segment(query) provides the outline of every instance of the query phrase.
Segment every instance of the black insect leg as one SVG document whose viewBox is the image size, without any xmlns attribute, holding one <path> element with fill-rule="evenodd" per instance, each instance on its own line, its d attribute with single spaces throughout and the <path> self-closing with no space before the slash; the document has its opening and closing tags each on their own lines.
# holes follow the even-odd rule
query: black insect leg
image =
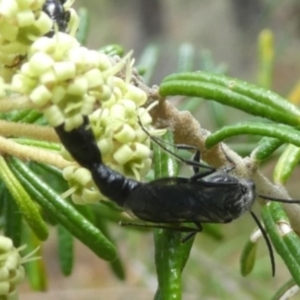
<svg viewBox="0 0 300 300">
<path fill-rule="evenodd" d="M 235 169 L 236 167 L 236 163 L 232 160 L 230 156 L 228 156 L 223 147 L 221 143 L 221 149 L 226 159 L 231 165 L 232 166 L 226 166 L 224 169 L 225 172 L 228 173 Z"/>
<path fill-rule="evenodd" d="M 122 226 L 129 226 L 136 227 L 149 228 L 166 229 L 174 231 L 185 232 L 187 232 L 193 236 L 197 233 L 201 231 L 202 231 L 202 227 L 200 228 L 197 227 L 197 228 L 185 226 L 179 226 L 177 227 L 170 225 L 162 223 L 154 224 L 143 223 L 133 222 L 127 222 L 121 221 L 118 223 Z"/>
<path fill-rule="evenodd" d="M 196 162 L 200 162 L 201 156 L 200 151 L 201 150 L 197 149 L 194 155 L 193 160 Z M 200 173 L 200 168 L 198 167 L 193 167 L 194 173 L 196 174 Z M 213 170 L 213 169 L 214 168 L 210 169 Z"/>
<path fill-rule="evenodd" d="M 203 164 L 200 162 L 201 156 L 200 150 L 196 147 L 194 146 L 182 144 L 176 144 L 178 145 L 174 145 L 179 149 L 189 150 L 193 150 L 196 152 L 195 153 L 192 160 L 187 160 L 177 156 L 177 155 L 167 150 L 170 153 L 184 163 L 193 167 L 193 168 L 195 175 L 191 177 L 191 179 L 196 180 L 209 175 L 215 172 L 218 169 Z M 224 168 L 224 172 L 228 173 L 236 168 L 236 165 L 234 161 L 227 155 L 222 146 L 221 147 L 222 151 L 224 155 L 227 160 L 231 165 Z M 208 171 L 201 172 L 200 173 L 200 168 L 204 168 Z M 155 141 L 156 142 L 157 137 L 152 137 Z"/>
<path fill-rule="evenodd" d="M 202 232 L 203 228 L 200 222 L 194 222 L 194 223 L 196 226 L 196 228 L 194 228 L 194 231 L 189 233 L 190 234 L 188 234 L 183 238 L 182 238 L 181 242 L 184 243 L 188 241 L 194 237 L 198 232 Z"/>
<path fill-rule="evenodd" d="M 179 161 L 189 166 L 193 167 L 193 169 L 195 173 L 199 173 L 200 168 L 206 169 L 206 171 L 202 172 L 203 176 L 203 177 L 213 173 L 217 170 L 216 169 L 207 165 L 201 163 L 200 160 L 200 152 L 198 148 L 190 145 L 181 144 L 177 144 L 173 145 L 178 149 L 185 150 L 194 150 L 195 154 L 191 160 L 182 158 L 181 156 L 171 151 L 164 146 L 161 140 L 156 137 L 149 135 L 149 136 L 154 143 L 155 143 L 162 149 L 166 152 L 170 154 L 174 157 Z"/>
<path fill-rule="evenodd" d="M 199 174 L 203 175 L 200 177 L 204 177 L 213 173 L 217 170 L 214 168 L 201 163 L 200 161 L 201 159 L 201 155 L 200 150 L 196 147 L 191 145 L 183 144 L 175 144 L 175 146 L 177 149 L 186 150 L 191 150 L 195 151 L 195 153 L 192 160 L 185 159 L 181 158 L 181 161 L 187 165 L 192 166 L 193 170 L 195 174 Z M 200 168 L 203 168 L 207 170 L 203 172 L 200 172 Z"/>
<path fill-rule="evenodd" d="M 255 212 L 250 211 L 250 213 L 255 222 L 260 230 L 264 239 L 266 242 L 267 246 L 270 256 L 272 272 L 272 275 L 274 278 L 275 274 L 275 260 L 272 245 L 268 236 L 265 230 L 257 217 L 254 213 Z"/>
<path fill-rule="evenodd" d="M 286 203 L 291 203 L 289 204 L 293 203 L 300 204 L 300 200 L 290 199 L 288 199 L 276 198 L 263 195 L 259 195 L 261 194 L 257 195 L 258 196 L 263 199 L 268 200 L 275 202 Z"/>
<path fill-rule="evenodd" d="M 200 174 L 203 174 L 202 177 L 206 176 L 215 172 L 216 170 L 215 168 L 208 166 L 204 164 L 200 163 L 200 152 L 198 148 L 194 146 L 190 145 L 182 144 L 176 144 L 172 146 L 174 146 L 178 149 L 189 150 L 194 150 L 195 154 L 192 160 L 182 158 L 182 157 L 166 148 L 164 144 L 162 143 L 167 143 L 162 141 L 158 138 L 153 136 L 145 129 L 140 120 L 139 118 L 138 120 L 139 124 L 143 130 L 151 140 L 167 153 L 171 154 L 174 157 L 179 161 L 189 166 L 193 167 L 193 169 L 195 173 L 199 173 L 200 168 L 203 168 L 208 170 Z"/>
</svg>

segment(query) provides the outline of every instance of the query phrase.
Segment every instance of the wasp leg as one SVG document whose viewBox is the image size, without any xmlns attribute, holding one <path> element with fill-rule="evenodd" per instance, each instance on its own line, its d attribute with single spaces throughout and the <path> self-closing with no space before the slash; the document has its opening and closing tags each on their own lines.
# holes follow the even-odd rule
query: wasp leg
<svg viewBox="0 0 300 300">
<path fill-rule="evenodd" d="M 200 232 L 202 229 L 192 227 L 184 226 L 175 227 L 171 225 L 163 224 L 150 224 L 146 223 L 130 222 L 125 222 L 121 221 L 118 223 L 122 226 L 128 226 L 137 227 L 150 228 L 167 229 L 175 231 L 184 232 L 195 233 Z"/>
<path fill-rule="evenodd" d="M 196 228 L 194 228 L 194 231 L 189 233 L 190 234 L 188 234 L 183 238 L 182 238 L 181 242 L 184 243 L 188 241 L 194 237 L 198 232 L 202 232 L 203 228 L 200 222 L 195 221 L 194 223 L 196 226 Z"/>
<path fill-rule="evenodd" d="M 224 169 L 225 172 L 228 173 L 235 169 L 236 168 L 236 164 L 231 158 L 225 151 L 221 143 L 221 149 L 227 161 L 231 164 L 230 166 L 226 166 Z"/>
<path fill-rule="evenodd" d="M 200 168 L 206 169 L 207 170 L 201 173 L 203 177 L 213 173 L 217 170 L 214 168 L 201 163 L 200 160 L 200 152 L 198 148 L 194 146 L 190 145 L 182 144 L 176 144 L 171 146 L 175 146 L 178 149 L 189 150 L 193 150 L 195 151 L 195 155 L 194 155 L 192 160 L 182 158 L 182 157 L 166 148 L 164 144 L 168 144 L 167 142 L 163 141 L 160 139 L 151 135 L 144 127 L 141 122 L 139 118 L 138 120 L 139 124 L 144 132 L 148 135 L 148 137 L 162 149 L 176 158 L 177 160 L 190 166 L 193 167 L 194 173 L 196 174 L 200 173 Z"/>
<path fill-rule="evenodd" d="M 187 165 L 191 166 L 193 168 L 194 174 L 202 174 L 198 176 L 204 177 L 213 173 L 216 171 L 216 168 L 206 165 L 200 162 L 201 158 L 201 154 L 199 149 L 197 147 L 189 145 L 181 144 L 176 144 L 177 149 L 186 150 L 193 150 L 195 151 L 195 155 L 194 153 L 192 160 L 186 159 L 181 158 L 181 161 Z M 200 172 L 201 167 L 203 169 L 205 169 L 205 171 Z"/>
</svg>

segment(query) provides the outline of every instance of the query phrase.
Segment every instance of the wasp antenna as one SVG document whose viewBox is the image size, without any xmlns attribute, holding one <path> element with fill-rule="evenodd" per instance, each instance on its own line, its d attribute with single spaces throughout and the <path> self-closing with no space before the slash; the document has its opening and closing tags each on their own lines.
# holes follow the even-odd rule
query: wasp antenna
<svg viewBox="0 0 300 300">
<path fill-rule="evenodd" d="M 287 199 L 277 198 L 267 196 L 263 195 L 258 195 L 260 198 L 276 202 L 287 203 L 295 203 L 300 204 L 300 200 Z"/>
<path fill-rule="evenodd" d="M 253 211 L 250 211 L 250 213 L 255 222 L 260 230 L 265 241 L 266 242 L 270 257 L 271 262 L 272 274 L 273 278 L 275 275 L 275 261 L 273 249 L 269 238 L 266 232 L 261 223 Z"/>
<path fill-rule="evenodd" d="M 212 167 L 206 165 L 200 162 L 201 155 L 199 150 L 197 147 L 189 145 L 181 144 L 178 145 L 176 144 L 169 143 L 151 135 L 143 125 L 138 115 L 138 122 L 141 128 L 151 140 L 154 143 L 159 146 L 162 150 L 171 155 L 179 161 L 186 164 L 187 165 L 193 167 L 195 173 L 199 173 L 199 168 L 203 168 L 209 170 L 204 173 L 204 175 L 202 172 L 202 176 L 208 175 L 214 172 L 216 169 Z M 196 151 L 196 153 L 192 160 L 182 158 L 181 156 L 172 151 L 168 149 L 167 148 L 164 144 L 175 146 L 177 149 L 188 150 L 192 150 Z"/>
</svg>

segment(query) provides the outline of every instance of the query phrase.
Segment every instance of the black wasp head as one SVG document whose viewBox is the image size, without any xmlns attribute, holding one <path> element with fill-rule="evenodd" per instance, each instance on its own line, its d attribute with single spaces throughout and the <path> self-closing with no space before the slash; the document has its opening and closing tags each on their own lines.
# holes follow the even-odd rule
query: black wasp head
<svg viewBox="0 0 300 300">
<path fill-rule="evenodd" d="M 240 179 L 233 176 L 225 172 L 221 171 L 222 172 L 216 172 L 210 175 L 203 179 L 207 184 L 212 186 L 212 190 L 210 192 L 210 197 L 215 203 L 213 204 L 217 207 L 222 207 L 222 211 L 220 209 L 219 216 L 215 218 L 225 223 L 231 221 L 240 217 L 244 213 L 250 210 L 255 200 L 256 195 L 255 190 L 255 185 L 253 181 L 249 179 Z"/>
<path fill-rule="evenodd" d="M 59 31 L 64 32 L 67 30 L 68 23 L 70 19 L 70 13 L 65 11 L 63 4 L 67 1 L 63 0 L 46 0 L 44 4 L 42 9 L 53 21 L 53 26 L 50 32 L 47 33 L 46 36 L 51 37 L 53 36 L 55 32 L 55 27 L 54 27 L 56 23 L 56 25 Z"/>
<path fill-rule="evenodd" d="M 256 197 L 255 189 L 255 185 L 253 181 L 249 179 L 239 179 L 238 182 L 238 189 L 239 193 L 237 193 L 238 197 L 233 201 L 229 201 L 228 205 L 231 207 L 229 208 L 233 214 L 235 214 L 236 218 L 243 214 L 244 213 L 250 211 Z"/>
</svg>

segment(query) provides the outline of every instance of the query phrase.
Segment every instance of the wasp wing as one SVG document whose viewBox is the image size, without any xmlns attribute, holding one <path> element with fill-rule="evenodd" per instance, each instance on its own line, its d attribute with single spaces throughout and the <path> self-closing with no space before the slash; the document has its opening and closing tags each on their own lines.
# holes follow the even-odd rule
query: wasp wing
<svg viewBox="0 0 300 300">
<path fill-rule="evenodd" d="M 199 181 L 192 181 L 187 178 L 177 177 L 172 178 L 164 178 L 156 180 L 135 189 L 126 200 L 124 206 L 131 210 L 137 217 L 147 221 L 159 223 L 172 223 L 195 222 L 225 223 L 230 221 L 234 218 L 227 209 L 227 200 L 234 198 L 239 197 L 240 192 L 238 184 L 218 184 L 213 182 Z"/>
</svg>

